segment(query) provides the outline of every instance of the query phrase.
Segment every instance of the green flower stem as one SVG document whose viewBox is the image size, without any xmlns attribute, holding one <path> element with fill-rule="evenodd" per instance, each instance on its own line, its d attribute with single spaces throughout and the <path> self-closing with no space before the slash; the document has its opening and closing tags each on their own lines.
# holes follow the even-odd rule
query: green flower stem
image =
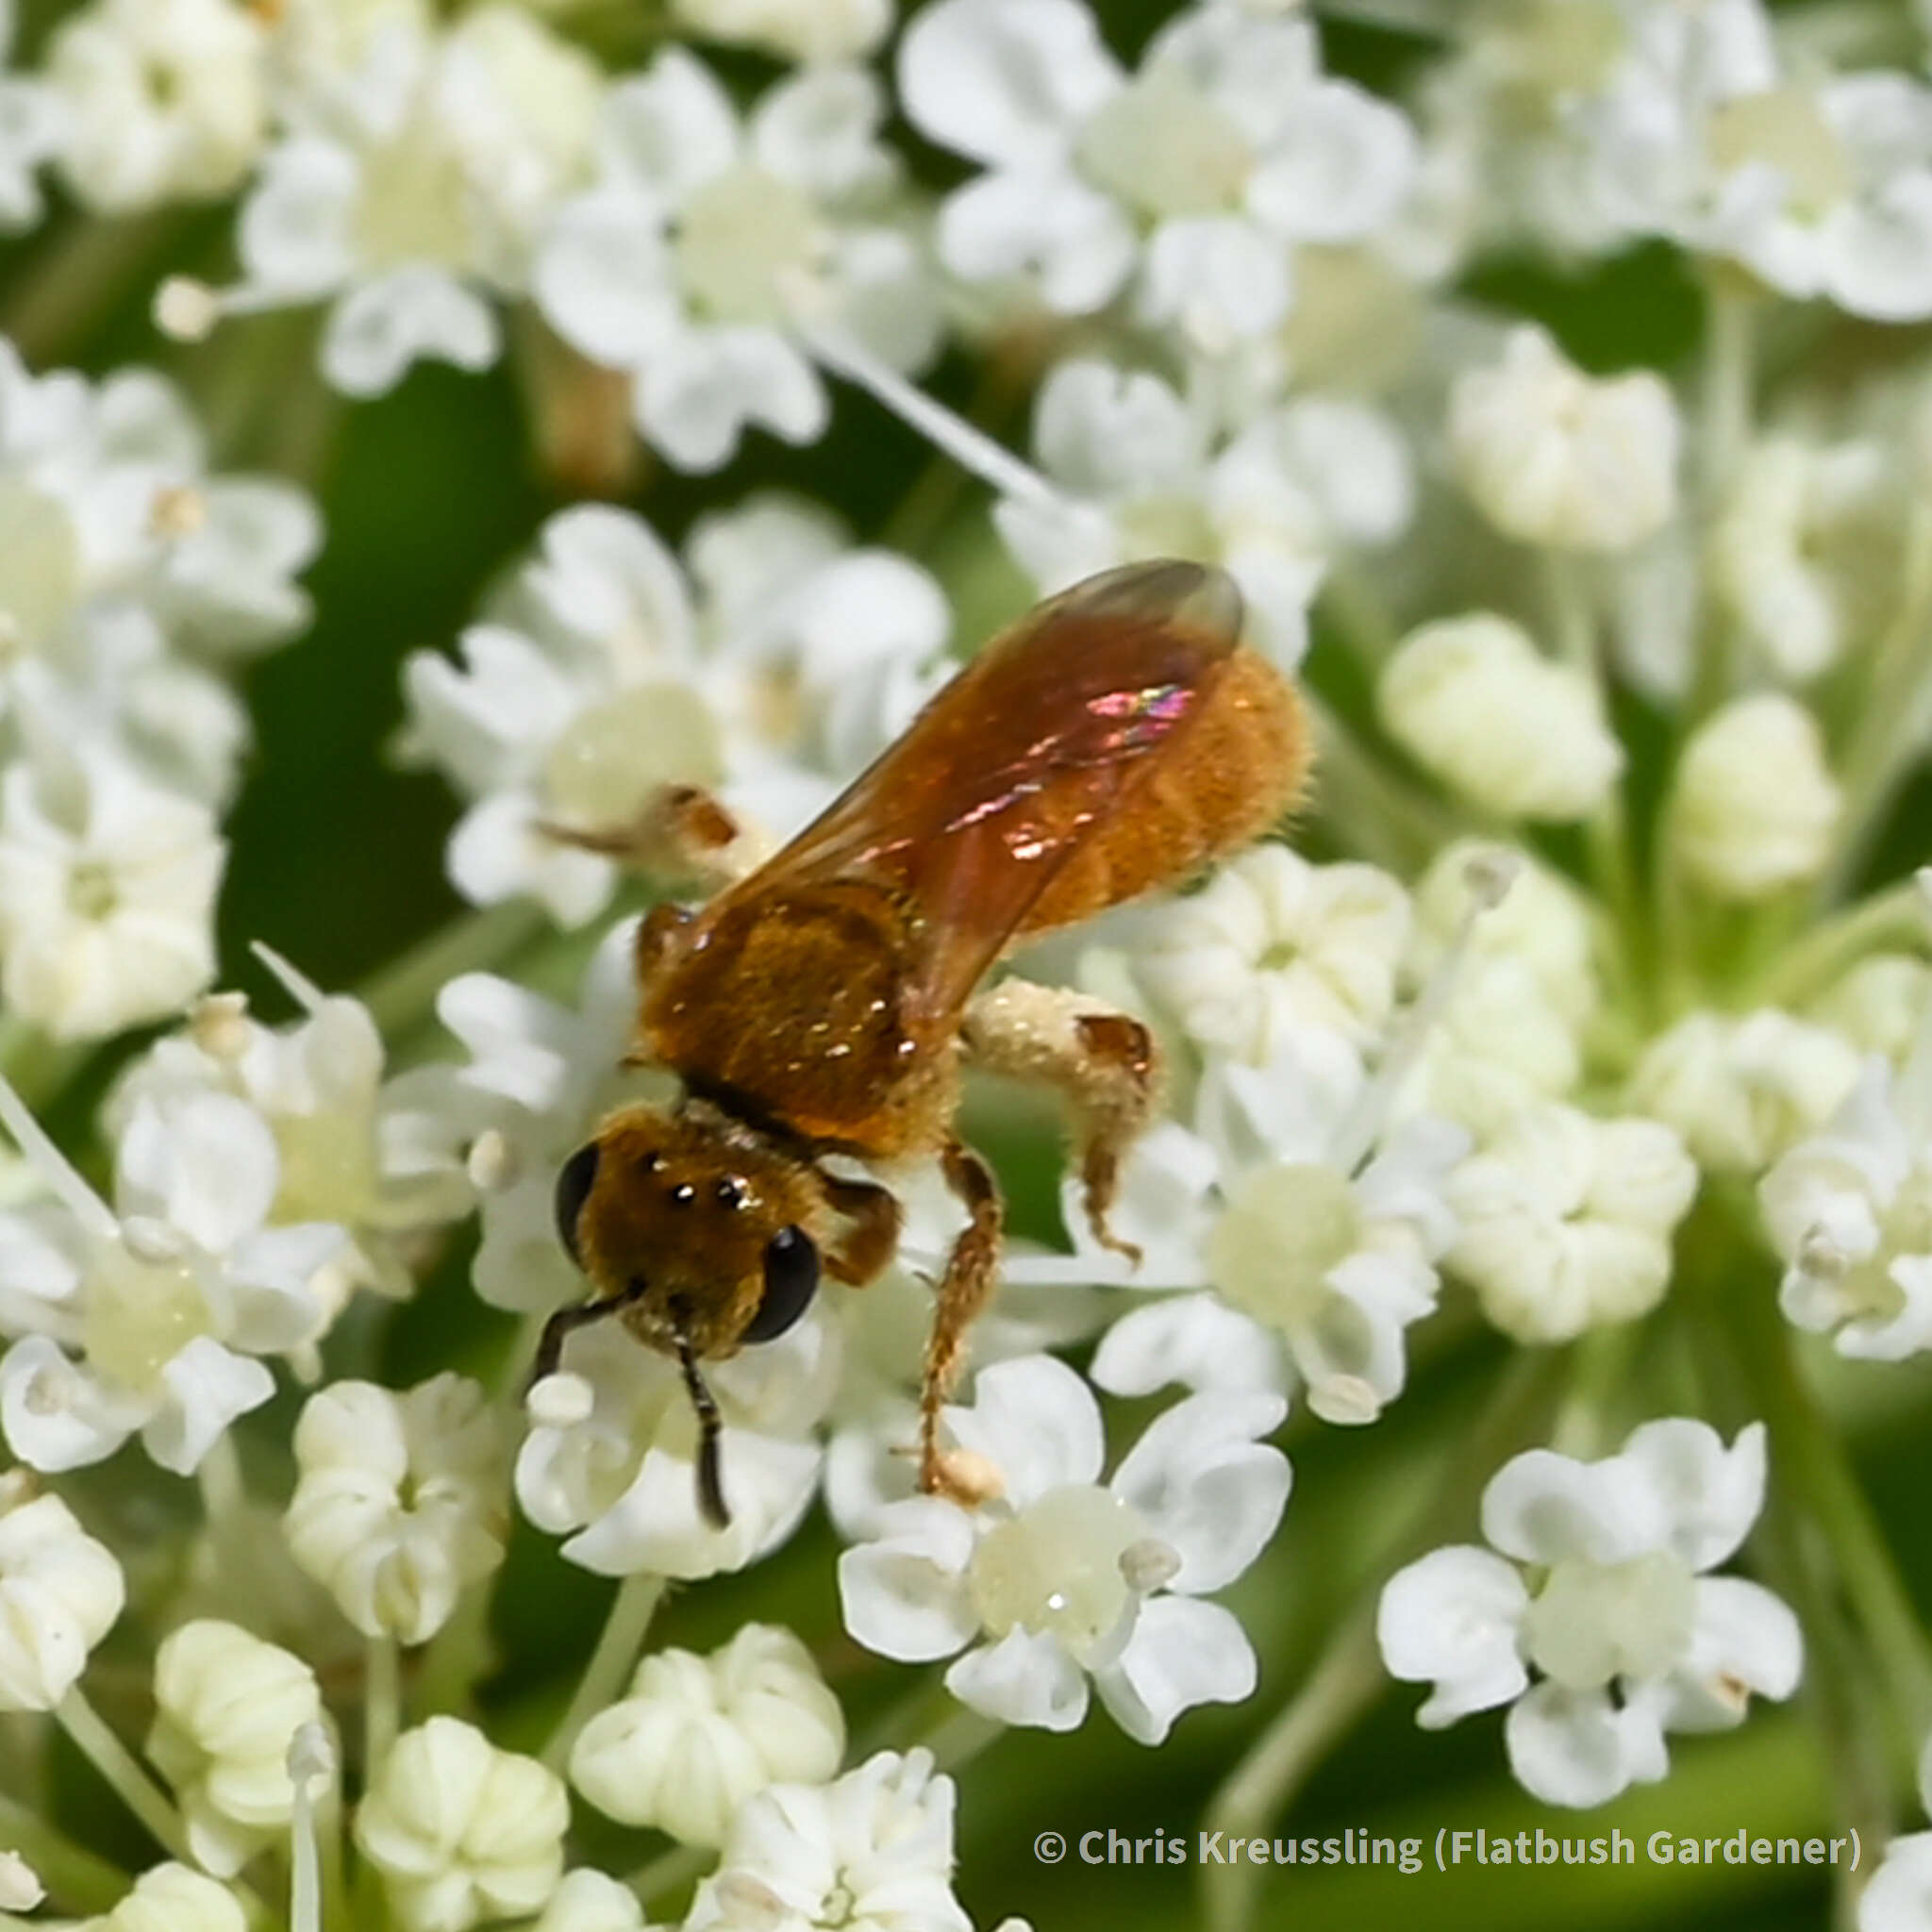
<svg viewBox="0 0 1932 1932">
<path fill-rule="evenodd" d="M 1318 795 L 1325 817 L 1348 826 L 1350 850 L 1407 878 L 1416 874 L 1432 856 L 1467 827 L 1449 808 L 1422 797 L 1382 764 L 1317 694 L 1304 687 L 1304 695 L 1313 722 L 1318 750 L 1316 768 Z"/>
<path fill-rule="evenodd" d="M 617 1589 L 601 1636 L 565 1713 L 540 1757 L 553 1770 L 561 1771 L 581 1729 L 590 1718 L 617 1699 L 636 1663 L 665 1587 L 665 1579 L 646 1573 L 626 1577 Z"/>
<path fill-rule="evenodd" d="M 365 1652 L 364 1692 L 364 1776 L 373 1779 L 393 1747 L 401 1725 L 402 1703 L 399 1645 L 391 1634 L 368 1638 Z"/>
<path fill-rule="evenodd" d="M 1740 1005 L 1746 1008 L 1768 1004 L 1790 1008 L 1799 1006 L 1827 990 L 1838 977 L 1868 955 L 1892 947 L 1924 948 L 1929 935 L 1924 899 L 1914 882 L 1906 879 L 1819 923 L 1785 947 L 1741 994 Z"/>
<path fill-rule="evenodd" d="M 35 1026 L 12 1015 L 0 1015 L 0 1070 L 30 1109 L 39 1112 L 57 1097 L 92 1055 L 92 1042 L 55 1041 Z"/>
<path fill-rule="evenodd" d="M 34 259 L 0 309 L 0 333 L 10 337 L 31 368 L 76 358 L 103 318 L 140 285 L 156 277 L 159 262 L 176 256 L 181 239 L 202 211 L 179 204 L 125 217 L 75 216 Z"/>
<path fill-rule="evenodd" d="M 174 1858 L 193 1864 L 183 1820 L 166 1795 L 75 1685 L 55 1708 L 55 1715 L 72 1741 L 148 1832 Z"/>
<path fill-rule="evenodd" d="M 1846 789 L 1832 859 L 1815 885 L 1813 907 L 1823 908 L 1842 899 L 1869 858 L 1872 846 L 1901 787 L 1924 753 L 1928 727 L 1932 727 L 1932 509 L 1921 504 L 1912 512 L 1907 533 L 1897 608 L 1887 629 L 1873 649 L 1857 726 L 1835 760 Z"/>
<path fill-rule="evenodd" d="M 1545 548 L 1540 553 L 1558 658 L 1590 678 L 1607 710 L 1607 692 L 1592 591 L 1582 558 L 1573 552 Z M 1613 787 L 1604 804 L 1584 822 L 1583 833 L 1598 893 L 1609 910 L 1618 932 L 1627 937 L 1635 930 L 1637 893 L 1627 819 L 1620 788 Z"/>
<path fill-rule="evenodd" d="M 1759 297 L 1741 275 L 1719 267 L 1710 274 L 1706 288 L 1706 341 L 1699 407 L 1699 443 L 1704 466 L 1697 481 L 1707 512 L 1714 508 L 1727 488 L 1751 436 L 1756 381 L 1756 321 Z"/>
<path fill-rule="evenodd" d="M 1266 1728 L 1209 1800 L 1203 1821 L 1205 1828 L 1233 1837 L 1256 1837 L 1278 1816 L 1343 1735 L 1369 1710 L 1388 1687 L 1374 1635 L 1382 1589 L 1389 1576 L 1467 1518 L 1496 1467 L 1542 1415 L 1572 1361 L 1566 1352 L 1524 1352 L 1514 1357 L 1499 1379 L 1484 1411 L 1466 1428 L 1437 1486 L 1372 1571 L 1369 1581 L 1341 1617 L 1298 1691 Z M 1241 1932 L 1251 1922 L 1262 1868 L 1235 1863 L 1203 1867 L 1208 1922 L 1213 1932 Z"/>
<path fill-rule="evenodd" d="M 718 1852 L 703 1846 L 678 1846 L 638 1869 L 625 1881 L 643 1905 L 648 1914 L 665 1899 L 679 1895 L 695 1883 L 717 1861 Z"/>
<path fill-rule="evenodd" d="M 1853 1628 L 1840 1598 L 1840 1588 L 1895 1598 L 1901 1593 L 1894 1575 L 1844 1574 L 1836 1514 L 1866 1511 L 1832 1431 L 1825 1426 L 1797 1375 L 1789 1335 L 1763 1271 L 1739 1268 L 1745 1208 L 1708 1196 L 1694 1211 L 1680 1240 L 1680 1309 L 1689 1323 L 1707 1412 L 1732 1429 L 1752 1419 L 1765 1422 L 1772 1446 L 1765 1514 L 1754 1540 L 1768 1581 L 1798 1614 L 1807 1643 L 1802 1694 L 1822 1740 L 1835 1813 L 1876 1849 L 1890 1833 L 1896 1790 L 1906 1774 L 1918 1738 L 1910 1717 L 1925 1682 L 1923 1641 L 1910 1641 L 1900 1656 L 1889 1655 L 1873 1630 Z M 1850 1925 L 1850 1894 L 1841 1882 L 1837 1912 Z M 1887 1622 L 1884 1642 L 1897 1641 L 1897 1630 Z"/>
<path fill-rule="evenodd" d="M 128 1888 L 129 1876 L 117 1867 L 71 1841 L 38 1810 L 0 1793 L 0 1843 L 18 1852 L 33 1868 L 51 1896 L 68 1910 L 88 1914 L 103 1914 L 118 1903 Z M 44 1921 L 34 1921 L 42 1932 L 45 1932 Z"/>
<path fill-rule="evenodd" d="M 1257 1836 L 1287 1805 L 1337 1742 L 1373 1706 L 1387 1687 L 1374 1635 L 1380 1582 L 1358 1598 L 1302 1686 L 1216 1793 L 1204 1818 L 1205 1833 L 1224 1832 L 1229 1838 Z M 1208 1924 L 1218 1932 L 1241 1932 L 1251 1922 L 1260 1871 L 1244 1864 L 1203 1867 Z"/>
<path fill-rule="evenodd" d="M 1758 1292 L 1729 1296 L 1744 1374 L 1760 1407 L 1812 1536 L 1829 1552 L 1838 1581 L 1874 1655 L 1892 1714 L 1898 1767 L 1909 1766 L 1932 1723 L 1932 1646 L 1842 1443 L 1798 1371 L 1792 1335 L 1766 1281 Z"/>
<path fill-rule="evenodd" d="M 462 915 L 366 979 L 356 991 L 385 1039 L 394 1042 L 426 1024 L 433 1015 L 435 999 L 448 980 L 465 972 L 491 969 L 502 964 L 542 931 L 546 923 L 541 909 L 529 902 L 515 900 Z"/>
</svg>

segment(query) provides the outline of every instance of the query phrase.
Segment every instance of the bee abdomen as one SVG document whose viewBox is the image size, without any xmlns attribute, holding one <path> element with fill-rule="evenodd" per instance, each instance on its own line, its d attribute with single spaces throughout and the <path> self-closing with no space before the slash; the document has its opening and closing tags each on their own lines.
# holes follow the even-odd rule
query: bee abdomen
<svg viewBox="0 0 1932 1932">
<path fill-rule="evenodd" d="M 1078 922 L 1160 887 L 1175 884 L 1260 836 L 1295 806 L 1305 791 L 1313 758 L 1307 715 L 1291 682 L 1259 653 L 1244 648 L 1230 658 L 1186 731 L 1155 753 L 1149 768 L 1058 874 L 1015 933 L 1029 936 Z"/>
</svg>

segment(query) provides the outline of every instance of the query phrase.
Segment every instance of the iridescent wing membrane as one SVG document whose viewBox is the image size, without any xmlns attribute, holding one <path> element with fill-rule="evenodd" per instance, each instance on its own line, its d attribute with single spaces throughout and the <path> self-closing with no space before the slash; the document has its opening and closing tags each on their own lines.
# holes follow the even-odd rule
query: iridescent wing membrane
<svg viewBox="0 0 1932 1932">
<path fill-rule="evenodd" d="M 906 964 L 906 1009 L 932 1018 L 957 1012 L 1080 843 L 1177 743 L 1238 645 L 1241 617 L 1240 594 L 1224 573 L 1191 564 L 1162 562 L 1126 567 L 1086 581 L 996 638 L 930 703 L 903 736 L 813 823 L 737 891 L 791 891 L 849 877 L 891 885 L 920 914 L 921 957 Z"/>
</svg>

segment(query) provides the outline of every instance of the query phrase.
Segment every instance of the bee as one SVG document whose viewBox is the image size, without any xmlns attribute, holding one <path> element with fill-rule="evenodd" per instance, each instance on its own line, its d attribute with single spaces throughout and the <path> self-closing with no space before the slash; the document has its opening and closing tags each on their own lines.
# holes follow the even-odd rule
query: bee
<svg viewBox="0 0 1932 1932">
<path fill-rule="evenodd" d="M 882 1273 L 896 1250 L 901 1210 L 889 1187 L 827 1169 L 832 1155 L 880 1167 L 933 1156 L 968 1215 L 940 1278 L 922 1376 L 918 1475 L 924 1491 L 967 1495 L 973 1483 L 941 1447 L 938 1426 L 971 1324 L 990 1296 L 998 1270 L 1003 1206 L 991 1169 L 953 1129 L 967 1062 L 1056 1086 L 1073 1108 L 1088 1220 L 1099 1241 L 1132 1256 L 1107 1226 L 1122 1155 L 1153 1108 L 1160 1076 L 1155 1040 L 1141 1021 L 1076 993 L 1008 978 L 982 991 L 981 981 L 1009 948 L 1191 875 L 1265 832 L 1299 796 L 1310 764 L 1309 728 L 1293 684 L 1241 639 L 1241 599 L 1224 572 L 1176 560 L 1108 571 L 1043 603 L 983 648 L 858 779 L 790 843 L 696 909 L 663 902 L 641 923 L 635 957 L 640 1000 L 633 1061 L 670 1069 L 682 1082 L 678 1105 L 623 1107 L 562 1166 L 554 1195 L 558 1234 L 593 1292 L 546 1324 L 536 1375 L 554 1372 L 571 1331 L 608 1317 L 678 1363 L 699 1423 L 698 1507 L 715 1527 L 729 1523 L 719 1448 L 720 1416 L 699 1366 L 781 1335 L 804 1315 L 824 1274 L 856 1287 Z M 663 802 L 683 843 L 718 853 L 736 841 L 736 823 L 714 800 L 684 789 Z M 625 837 L 584 833 L 579 841 L 614 851 Z"/>
</svg>

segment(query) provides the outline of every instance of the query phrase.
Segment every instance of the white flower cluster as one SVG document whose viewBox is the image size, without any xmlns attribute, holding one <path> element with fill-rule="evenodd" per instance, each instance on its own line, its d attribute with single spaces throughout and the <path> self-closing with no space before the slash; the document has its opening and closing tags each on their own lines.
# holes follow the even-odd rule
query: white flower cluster
<svg viewBox="0 0 1932 1932">
<path fill-rule="evenodd" d="M 641 519 L 613 508 L 587 506 L 558 513 L 542 529 L 540 551 L 460 640 L 461 664 L 425 651 L 407 663 L 408 755 L 442 769 L 473 802 L 452 839 L 448 866 L 458 890 L 479 905 L 528 894 L 564 924 L 581 924 L 608 905 L 618 873 L 609 858 L 559 841 L 551 831 L 622 832 L 666 785 L 710 787 L 753 827 L 781 835 L 797 828 L 903 727 L 939 681 L 950 618 L 942 592 L 922 568 L 887 551 L 850 547 L 834 519 L 801 501 L 766 495 L 698 521 L 680 563 Z"/>
<path fill-rule="evenodd" d="M 1417 1722 L 1438 1728 L 1474 1711 L 1509 1705 L 1504 1732 L 1513 1772 L 1531 1793 L 1551 1804 L 1588 1807 L 1666 1774 L 1666 1730 L 1709 1731 L 1741 1722 L 1750 1694 L 1787 1698 L 1799 1681 L 1802 1646 L 1797 1621 L 1781 1600 L 1746 1579 L 1704 1575 L 1736 1551 L 1760 1509 L 1766 1482 L 1764 1428 L 1754 1424 L 1727 1450 L 1707 1424 L 1676 1418 L 1640 1426 L 1616 1456 L 1587 1464 L 1549 1451 L 1528 1451 L 1502 1468 L 1482 1494 L 1482 1528 L 1491 1549 L 1461 1545 L 1440 1549 L 1396 1574 L 1382 1594 L 1377 1631 L 1386 1664 L 1395 1676 L 1436 1685 Z"/>
<path fill-rule="evenodd" d="M 299 489 L 274 479 L 208 474 L 205 438 L 175 388 L 154 373 L 125 369 L 97 385 L 67 371 L 36 377 L 0 339 L 0 993 L 11 1014 L 62 1039 L 92 1039 L 179 1009 L 213 974 L 212 908 L 225 856 L 216 820 L 231 791 L 248 726 L 221 671 L 303 628 L 308 601 L 291 578 L 313 558 L 322 534 L 313 506 Z"/>
<path fill-rule="evenodd" d="M 55 1472 L 102 1460 L 137 1431 L 154 1460 L 181 1474 L 195 1470 L 232 1420 L 270 1399 L 275 1380 L 263 1358 L 280 1356 L 314 1374 L 316 1346 L 359 1284 L 402 1296 L 414 1286 L 397 1243 L 465 1212 L 470 1201 L 458 1124 L 427 1105 L 422 1075 L 383 1081 L 384 1049 L 367 1010 L 351 998 L 327 998 L 296 979 L 308 1017 L 280 1031 L 257 1023 L 234 995 L 204 1001 L 185 1032 L 161 1040 L 122 1076 L 103 1114 L 115 1149 L 111 1208 L 53 1146 L 13 1093 L 0 1082 L 0 1111 L 29 1169 L 19 1204 L 0 1216 L 0 1331 L 10 1342 L 0 1361 L 0 1425 L 14 1455 L 35 1468 Z"/>
</svg>

